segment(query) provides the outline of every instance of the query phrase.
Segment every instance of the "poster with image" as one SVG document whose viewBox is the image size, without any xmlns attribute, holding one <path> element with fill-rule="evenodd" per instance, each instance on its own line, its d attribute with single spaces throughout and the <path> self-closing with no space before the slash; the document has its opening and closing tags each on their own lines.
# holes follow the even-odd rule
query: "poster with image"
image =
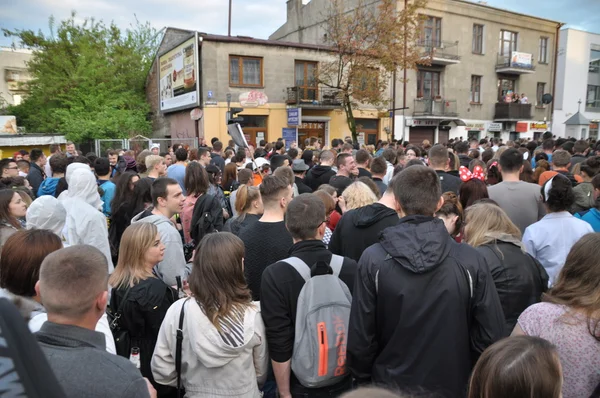
<svg viewBox="0 0 600 398">
<path fill-rule="evenodd" d="M 167 52 L 159 56 L 159 103 L 161 112 L 166 112 L 189 108 L 198 106 L 198 64 L 197 37 L 194 36 Z"/>
</svg>

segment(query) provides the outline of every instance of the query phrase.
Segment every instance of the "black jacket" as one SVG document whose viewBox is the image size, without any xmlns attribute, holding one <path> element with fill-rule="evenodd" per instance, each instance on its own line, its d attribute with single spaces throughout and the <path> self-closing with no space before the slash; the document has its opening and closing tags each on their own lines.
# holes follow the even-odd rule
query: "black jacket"
<svg viewBox="0 0 600 398">
<path fill-rule="evenodd" d="M 292 266 L 279 260 L 266 268 L 262 275 L 261 292 L 261 313 L 265 326 L 271 359 L 277 362 L 285 362 L 292 357 L 295 334 L 295 326 L 298 298 L 305 281 Z M 296 243 L 290 248 L 288 257 L 298 257 L 312 268 L 312 275 L 318 275 L 328 273 L 332 254 L 326 248 L 322 241 L 310 240 Z M 357 268 L 356 262 L 345 257 L 340 274 L 340 278 L 348 287 L 352 294 Z M 295 391 L 303 390 L 292 371 L 290 383 Z M 335 389 L 335 385 L 321 390 L 313 389 L 307 390 L 313 393 Z"/>
<path fill-rule="evenodd" d="M 304 179 L 301 178 L 297 176 L 295 176 L 295 183 L 298 189 L 299 194 L 307 193 L 311 193 L 314 191 L 309 186 L 305 184 Z"/>
<path fill-rule="evenodd" d="M 379 242 L 366 250 L 359 261 L 359 272 L 354 290 L 348 338 L 348 365 L 353 376 L 361 382 L 372 382 L 409 392 L 423 389 L 443 397 L 464 397 L 474 361 L 481 352 L 504 335 L 504 319 L 500 302 L 490 274 L 481 255 L 469 246 L 457 243 L 451 238 L 441 220 L 425 216 L 411 216 L 402 218 L 397 226 L 388 228 L 383 233 Z"/>
<path fill-rule="evenodd" d="M 258 221 L 261 217 L 261 215 L 250 214 L 246 214 L 244 218 L 241 221 L 239 216 L 233 217 L 227 220 L 223 228 L 223 232 L 230 232 L 237 236 L 239 236 L 240 231 L 247 226 L 253 224 Z"/>
<path fill-rule="evenodd" d="M 462 183 L 459 177 L 453 175 L 444 171 L 436 170 L 436 174 L 437 173 L 440 180 L 441 188 L 443 193 L 448 192 L 452 192 L 458 195 L 461 183 Z"/>
<path fill-rule="evenodd" d="M 205 234 L 217 231 L 222 231 L 224 226 L 223 209 L 220 201 L 215 195 L 205 194 L 198 198 L 198 199 L 194 206 L 190 230 L 190 236 L 197 245 Z"/>
<path fill-rule="evenodd" d="M 358 172 L 359 170 L 358 177 L 358 178 L 363 177 L 373 178 L 372 177 L 372 175 L 370 171 L 364 168 L 360 167 L 358 167 Z"/>
<path fill-rule="evenodd" d="M 459 154 L 458 157 L 460 162 L 460 166 L 463 166 L 468 168 L 470 163 L 473 159 L 467 155 L 465 154 Z"/>
<path fill-rule="evenodd" d="M 480 246 L 476 249 L 483 256 L 491 274 L 502 306 L 505 319 L 505 335 L 509 336 L 513 330 L 521 313 L 528 307 L 541 301 L 541 296 L 548 288 L 548 275 L 544 268 L 531 256 L 514 243 L 498 240 L 494 243 Z"/>
<path fill-rule="evenodd" d="M 345 189 L 349 187 L 354 181 L 352 178 L 344 176 L 335 175 L 330 179 L 329 184 L 335 188 L 336 188 L 338 197 L 339 196 L 343 196 L 342 195 Z"/>
<path fill-rule="evenodd" d="M 45 178 L 45 172 L 34 162 L 30 162 L 30 169 L 27 178 L 31 186 L 31 189 L 34 195 L 37 197 L 39 188 Z"/>
<path fill-rule="evenodd" d="M 318 165 L 310 169 L 307 174 L 303 182 L 310 187 L 313 191 L 317 190 L 320 185 L 325 184 L 329 184 L 329 180 L 337 173 L 332 170 L 331 166 L 324 166 Z"/>
<path fill-rule="evenodd" d="M 348 211 L 341 218 L 333 232 L 329 245 L 329 249 L 332 253 L 348 257 L 358 261 L 365 249 L 379 241 L 379 236 L 384 229 L 398 224 L 399 218 L 395 210 L 391 209 L 384 205 L 379 203 L 375 203 L 370 205 Z"/>
<path fill-rule="evenodd" d="M 211 153 L 211 160 L 210 164 L 216 165 L 220 169 L 222 173 L 224 173 L 225 165 L 225 161 L 223 157 L 221 157 L 221 155 L 215 153 Z"/>
</svg>

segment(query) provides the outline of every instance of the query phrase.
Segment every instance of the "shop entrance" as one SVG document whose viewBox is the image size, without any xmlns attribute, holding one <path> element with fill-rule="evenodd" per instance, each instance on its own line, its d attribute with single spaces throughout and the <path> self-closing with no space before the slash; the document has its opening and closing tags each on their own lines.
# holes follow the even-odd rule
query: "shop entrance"
<svg viewBox="0 0 600 398">
<path fill-rule="evenodd" d="M 264 140 L 268 142 L 268 116 L 242 115 L 244 120 L 240 124 L 248 142 L 248 144 L 252 145 L 256 147 L 260 140 Z"/>
<path fill-rule="evenodd" d="M 303 149 L 306 147 L 305 143 L 307 138 L 315 137 L 319 139 L 323 146 L 326 145 L 325 136 L 325 122 L 304 122 L 298 129 L 298 145 Z"/>
<path fill-rule="evenodd" d="M 424 140 L 428 140 L 431 143 L 433 143 L 435 138 L 435 133 L 436 127 L 411 127 L 410 129 L 409 142 L 414 145 L 422 146 Z"/>
<path fill-rule="evenodd" d="M 379 131 L 379 127 L 378 125 L 379 119 L 355 119 L 356 127 L 358 136 L 359 135 L 364 132 L 364 145 L 376 145 L 378 137 Z"/>
</svg>

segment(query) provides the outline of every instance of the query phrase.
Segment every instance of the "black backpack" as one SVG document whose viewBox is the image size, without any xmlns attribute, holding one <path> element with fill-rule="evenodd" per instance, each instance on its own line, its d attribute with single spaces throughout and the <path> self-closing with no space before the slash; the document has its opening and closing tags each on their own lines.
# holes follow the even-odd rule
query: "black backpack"
<svg viewBox="0 0 600 398">
<path fill-rule="evenodd" d="M 224 223 L 223 216 L 223 210 L 220 201 L 214 196 L 209 194 L 205 194 L 199 197 L 194 207 L 190 231 L 190 235 L 196 245 L 200 242 L 205 235 L 213 232 L 222 231 Z"/>
</svg>

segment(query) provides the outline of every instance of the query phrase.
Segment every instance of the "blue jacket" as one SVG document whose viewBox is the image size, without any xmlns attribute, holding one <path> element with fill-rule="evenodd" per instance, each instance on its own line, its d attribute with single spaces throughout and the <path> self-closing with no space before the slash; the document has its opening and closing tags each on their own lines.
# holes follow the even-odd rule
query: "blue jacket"
<svg viewBox="0 0 600 398">
<path fill-rule="evenodd" d="M 101 180 L 97 181 L 99 187 L 102 188 L 103 192 L 101 198 L 103 202 L 103 212 L 106 217 L 110 217 L 111 213 L 111 203 L 115 195 L 116 185 L 111 181 Z"/>
<path fill-rule="evenodd" d="M 50 177 L 52 178 L 46 178 L 41 184 L 37 192 L 37 197 L 42 197 L 40 196 L 48 195 L 56 197 L 56 195 L 55 195 L 58 182 L 59 182 L 60 178 L 56 178 Z"/>
<path fill-rule="evenodd" d="M 582 215 L 578 214 L 575 215 L 576 217 L 581 219 L 589 223 L 592 227 L 595 233 L 596 232 L 600 232 L 600 212 L 597 208 L 592 208 L 587 212 Z"/>
</svg>

